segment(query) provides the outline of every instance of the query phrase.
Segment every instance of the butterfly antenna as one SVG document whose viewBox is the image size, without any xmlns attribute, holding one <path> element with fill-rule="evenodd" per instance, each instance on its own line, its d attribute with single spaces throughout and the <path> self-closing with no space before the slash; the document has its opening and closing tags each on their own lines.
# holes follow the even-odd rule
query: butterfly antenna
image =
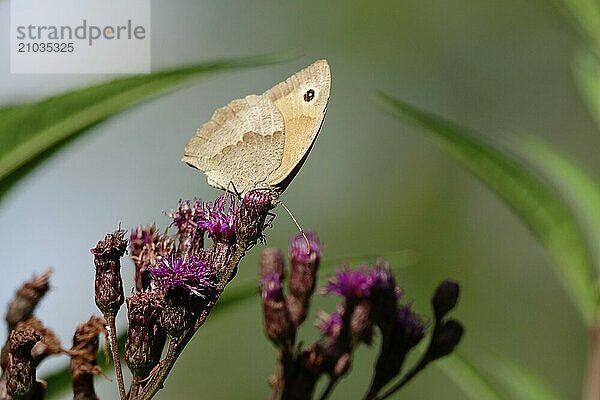
<svg viewBox="0 0 600 400">
<path fill-rule="evenodd" d="M 307 254 L 311 254 L 311 248 L 310 243 L 307 236 L 297 220 L 292 213 L 288 208 L 282 201 L 281 204 L 283 208 L 284 208 L 291 218 L 303 236 L 306 242 L 307 246 Z"/>
<path fill-rule="evenodd" d="M 233 182 L 234 181 L 229 181 L 229 182 L 225 191 L 235 195 L 238 199 L 239 200 L 241 200 L 242 196 L 241 195 L 238 191 Z M 233 191 L 230 191 L 229 189 L 230 185 L 233 189 Z"/>
</svg>

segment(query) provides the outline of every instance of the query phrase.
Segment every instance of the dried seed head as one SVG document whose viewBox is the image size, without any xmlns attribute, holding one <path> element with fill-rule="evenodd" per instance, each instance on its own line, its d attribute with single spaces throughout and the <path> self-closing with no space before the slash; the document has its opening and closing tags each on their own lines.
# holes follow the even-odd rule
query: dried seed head
<svg viewBox="0 0 600 400">
<path fill-rule="evenodd" d="M 29 327 L 34 329 L 35 333 L 39 335 L 41 339 L 36 343 L 31 352 L 35 366 L 37 366 L 44 359 L 49 356 L 65 352 L 60 343 L 60 340 L 56 334 L 50 329 L 45 326 L 40 320 L 35 317 L 21 322 L 17 325 L 16 329 L 25 329 Z"/>
<path fill-rule="evenodd" d="M 95 375 L 99 375 L 103 372 L 97 364 L 97 356 L 99 344 L 99 334 L 106 335 L 106 321 L 93 315 L 87 322 L 79 325 L 78 326 L 73 337 L 73 345 L 70 352 L 71 358 L 70 367 L 72 378 L 73 399 L 78 400 L 99 400 L 94 389 L 93 379 Z"/>
<path fill-rule="evenodd" d="M 8 307 L 6 318 L 9 332 L 13 330 L 19 322 L 27 320 L 31 317 L 36 306 L 49 289 L 49 278 L 51 274 L 51 270 L 48 270 L 40 275 L 34 276 L 20 287 Z"/>
<path fill-rule="evenodd" d="M 7 392 L 14 400 L 29 399 L 33 397 L 38 388 L 36 380 L 36 371 L 31 353 L 32 347 L 40 340 L 40 336 L 36 334 L 35 330 L 29 326 L 25 328 L 15 329 L 11 332 L 9 340 L 9 360 L 6 372 L 6 378 Z"/>
<path fill-rule="evenodd" d="M 123 286 L 122 286 L 120 258 L 124 255 L 127 245 L 127 240 L 124 238 L 125 234 L 125 230 L 118 230 L 108 235 L 94 247 L 91 251 L 94 256 L 94 261 L 96 269 L 95 280 L 95 300 L 98 307 L 106 317 L 115 315 L 124 301 Z"/>
<path fill-rule="evenodd" d="M 127 298 L 128 316 L 129 323 L 125 348 L 125 361 L 134 375 L 138 377 L 145 378 L 150 371 L 158 364 L 166 339 L 166 334 L 160 326 L 158 320 L 162 310 L 163 294 L 157 291 L 144 292 L 137 293 Z"/>
</svg>

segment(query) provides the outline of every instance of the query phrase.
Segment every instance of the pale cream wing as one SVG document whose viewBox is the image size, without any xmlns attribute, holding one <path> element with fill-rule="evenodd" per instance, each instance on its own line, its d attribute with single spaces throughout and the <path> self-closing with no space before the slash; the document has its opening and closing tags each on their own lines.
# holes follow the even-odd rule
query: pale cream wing
<svg viewBox="0 0 600 400">
<path fill-rule="evenodd" d="M 284 129 L 283 117 L 275 105 L 265 96 L 250 95 L 242 99 L 234 100 L 226 106 L 216 110 L 211 119 L 197 130 L 196 134 L 187 144 L 184 151 L 183 161 L 207 174 L 209 178 L 209 184 L 222 188 L 227 188 L 230 179 L 239 191 L 248 182 L 254 180 L 251 168 L 240 168 L 246 164 L 259 166 L 253 158 L 255 153 L 242 153 L 239 149 L 248 148 L 250 141 L 270 147 L 263 149 L 264 155 L 274 157 L 267 163 L 262 163 L 261 168 L 272 168 L 268 171 L 263 170 L 255 171 L 260 175 L 268 174 L 279 167 L 283 150 L 283 138 L 279 140 L 267 139 L 261 141 L 261 137 L 271 137 L 277 132 L 282 133 Z M 226 149 L 238 149 L 227 151 L 236 152 L 238 159 L 232 160 L 230 156 L 223 156 L 222 152 Z M 224 177 L 229 177 L 227 182 L 223 182 Z M 231 163 L 224 162 L 227 158 Z"/>
<path fill-rule="evenodd" d="M 267 184 L 278 188 L 282 191 L 285 189 L 302 165 L 317 136 L 323 121 L 330 93 L 331 83 L 331 75 L 329 66 L 326 60 L 320 60 L 293 75 L 285 81 L 275 86 L 263 94 L 273 102 L 283 117 L 284 123 L 285 144 L 281 164 L 267 179 Z"/>
<path fill-rule="evenodd" d="M 205 171 L 208 178 L 208 183 L 216 188 L 227 189 L 231 183 L 237 192 L 242 193 L 255 188 L 268 187 L 265 183 L 267 178 L 280 164 L 283 152 L 284 140 L 283 132 L 278 131 L 270 135 L 263 135 L 253 132 L 246 132 L 238 143 L 226 147 L 209 160 L 215 168 Z"/>
</svg>

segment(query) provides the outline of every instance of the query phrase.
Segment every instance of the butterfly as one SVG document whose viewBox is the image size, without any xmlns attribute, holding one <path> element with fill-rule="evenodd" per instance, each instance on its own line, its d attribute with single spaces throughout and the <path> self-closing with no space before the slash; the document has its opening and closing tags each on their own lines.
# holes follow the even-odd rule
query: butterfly
<svg viewBox="0 0 600 400">
<path fill-rule="evenodd" d="M 318 60 L 260 95 L 249 95 L 242 99 L 233 100 L 227 105 L 216 110 L 210 120 L 198 128 L 195 134 L 186 145 L 182 161 L 205 173 L 209 185 L 227 191 L 232 186 L 235 191 L 242 195 L 251 189 L 264 188 L 280 193 L 284 191 L 304 163 L 314 143 L 323 122 L 330 94 L 331 76 L 329 65 L 326 60 Z"/>
</svg>

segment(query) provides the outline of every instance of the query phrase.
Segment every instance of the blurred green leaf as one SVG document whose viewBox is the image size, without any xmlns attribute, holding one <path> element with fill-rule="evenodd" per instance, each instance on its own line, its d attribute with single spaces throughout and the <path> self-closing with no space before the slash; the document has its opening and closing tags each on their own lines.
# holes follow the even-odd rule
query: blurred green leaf
<svg viewBox="0 0 600 400">
<path fill-rule="evenodd" d="M 566 290 L 581 314 L 584 321 L 590 326 L 594 320 L 598 302 L 598 297 L 591 259 L 584 235 L 575 218 L 561 199 L 539 178 L 522 165 L 505 150 L 486 141 L 482 136 L 451 122 L 386 95 L 382 94 L 383 98 L 394 114 L 412 124 L 420 127 L 431 133 L 436 142 L 462 163 L 501 198 L 520 218 L 543 244 L 554 258 L 558 275 Z"/>
<path fill-rule="evenodd" d="M 208 323 L 216 317 L 223 314 L 223 312 L 230 308 L 241 305 L 247 300 L 258 299 L 257 281 L 247 281 L 249 282 L 236 283 L 226 289 L 208 318 Z M 57 397 L 63 394 L 70 388 L 71 382 L 71 376 L 68 366 L 48 375 L 43 378 L 47 383 L 46 397 L 50 399 Z M 321 263 L 319 278 L 320 285 L 325 282 L 328 274 L 334 271 L 341 261 L 345 260 L 349 262 L 371 260 L 375 259 L 375 256 L 365 255 L 341 259 L 324 259 Z M 392 269 L 396 270 L 403 267 L 412 262 L 409 251 L 404 251 L 390 252 L 383 255 L 386 260 L 397 260 L 399 264 L 392 264 Z M 106 359 L 104 353 L 100 352 L 98 356 L 98 364 L 103 368 L 105 372 L 112 369 L 111 361 Z M 119 346 L 122 355 L 126 337 L 126 333 L 121 333 L 118 338 Z"/>
<path fill-rule="evenodd" d="M 494 377 L 505 384 L 511 394 L 511 399 L 520 400 L 528 400 L 532 399 L 541 400 L 561 400 L 561 397 L 546 383 L 538 376 L 531 371 L 512 361 L 500 358 L 490 358 L 485 364 L 487 370 L 491 372 Z"/>
<path fill-rule="evenodd" d="M 495 390 L 484 376 L 479 373 L 475 367 L 464 358 L 455 353 L 436 362 L 435 365 L 443 371 L 463 392 L 469 399 L 476 400 L 502 400 L 501 395 Z"/>
<path fill-rule="evenodd" d="M 163 94 L 194 78 L 204 77 L 212 73 L 239 68 L 264 65 L 289 59 L 289 56 L 259 56 L 216 61 L 149 74 L 117 79 L 104 83 L 54 96 L 34 103 L 6 106 L 0 109 L 0 202 L 11 186 L 46 158 L 71 140 L 81 135 L 87 129 L 131 105 L 148 99 L 157 94 Z"/>
<path fill-rule="evenodd" d="M 594 48 L 596 53 L 600 55 L 600 7 L 596 0 L 559 0 L 564 8 L 571 17 L 575 27 Z"/>
<path fill-rule="evenodd" d="M 575 82 L 580 94 L 597 125 L 600 129 L 600 66 L 597 58 L 593 54 L 586 50 L 582 49 L 576 53 L 574 60 L 573 69 Z"/>
<path fill-rule="evenodd" d="M 509 143 L 510 148 L 515 154 L 519 154 L 556 187 L 571 205 L 571 208 L 579 219 L 589 238 L 589 242 L 594 254 L 593 260 L 597 271 L 600 275 L 600 188 L 599 181 L 574 161 L 553 147 L 534 136 L 521 134 L 515 135 Z"/>
</svg>

